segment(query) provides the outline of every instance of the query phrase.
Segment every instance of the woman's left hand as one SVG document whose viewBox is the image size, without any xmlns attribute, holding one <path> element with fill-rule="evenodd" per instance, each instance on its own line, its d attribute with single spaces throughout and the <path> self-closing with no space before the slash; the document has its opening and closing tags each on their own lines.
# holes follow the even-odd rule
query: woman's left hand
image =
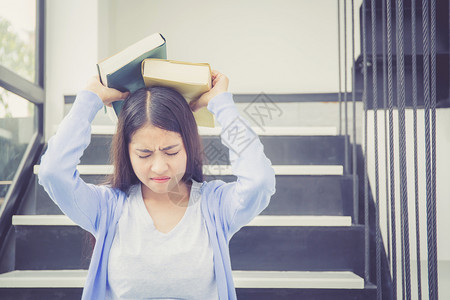
<svg viewBox="0 0 450 300">
<path fill-rule="evenodd" d="M 97 94 L 102 101 L 106 106 L 111 106 L 111 103 L 115 101 L 122 100 L 127 98 L 129 94 L 129 92 L 124 93 L 112 88 L 105 87 L 100 81 L 98 76 L 95 76 L 91 77 L 87 84 L 84 90 L 88 90 Z"/>
<path fill-rule="evenodd" d="M 209 91 L 202 94 L 200 98 L 196 100 L 189 103 L 192 111 L 197 111 L 203 107 L 206 107 L 211 99 L 223 92 L 227 92 L 228 90 L 229 79 L 223 74 L 213 69 L 211 73 L 212 77 L 212 87 Z"/>
</svg>

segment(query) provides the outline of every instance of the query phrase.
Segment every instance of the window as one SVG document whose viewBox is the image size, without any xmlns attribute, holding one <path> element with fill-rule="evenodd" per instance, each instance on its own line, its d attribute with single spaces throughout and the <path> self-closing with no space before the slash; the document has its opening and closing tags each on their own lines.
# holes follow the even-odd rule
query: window
<svg viewBox="0 0 450 300">
<path fill-rule="evenodd" d="M 44 8 L 44 0 L 18 0 L 12 1 L 0 0 L 0 212 L 4 211 L 1 206 L 12 205 L 16 202 L 20 191 L 26 187 L 32 173 L 32 163 L 29 158 L 34 156 L 38 151 L 36 145 L 43 145 L 43 110 L 44 102 L 43 69 L 44 63 L 43 58 Z M 0 224 L 3 219 L 4 215 L 0 215 Z"/>
<path fill-rule="evenodd" d="M 37 126 L 35 116 L 35 104 L 0 87 L 0 166 L 0 206 L 4 201 L 8 190 L 12 183 L 15 174 L 27 148 L 36 130 Z"/>
<path fill-rule="evenodd" d="M 0 2 L 0 64 L 28 80 L 32 82 L 35 82 L 36 26 L 36 0 L 0 1 Z"/>
</svg>

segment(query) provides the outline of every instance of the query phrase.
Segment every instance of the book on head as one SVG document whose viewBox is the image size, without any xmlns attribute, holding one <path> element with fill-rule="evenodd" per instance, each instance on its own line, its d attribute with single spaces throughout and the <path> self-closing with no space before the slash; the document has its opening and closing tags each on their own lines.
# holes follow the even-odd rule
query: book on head
<svg viewBox="0 0 450 300">
<path fill-rule="evenodd" d="M 186 100 L 189 103 L 198 99 L 204 93 L 210 90 L 212 86 L 211 69 L 209 63 L 195 63 L 163 59 L 148 58 L 142 62 L 142 76 L 146 87 L 157 86 L 163 86 L 171 88 L 179 92 Z M 204 107 L 193 113 L 198 126 L 214 127 L 214 115 L 205 107 Z"/>
<path fill-rule="evenodd" d="M 167 58 L 166 47 L 166 39 L 159 33 L 155 33 L 133 44 L 121 51 L 97 63 L 98 74 L 103 85 L 117 89 L 123 92 L 128 91 L 132 93 L 140 88 L 145 87 L 141 72 L 141 65 L 143 60 L 147 58 L 156 58 L 163 59 Z M 116 101 L 112 103 L 112 107 L 106 107 L 108 114 L 114 122 L 117 122 L 117 117 L 123 105 L 123 101 Z"/>
</svg>

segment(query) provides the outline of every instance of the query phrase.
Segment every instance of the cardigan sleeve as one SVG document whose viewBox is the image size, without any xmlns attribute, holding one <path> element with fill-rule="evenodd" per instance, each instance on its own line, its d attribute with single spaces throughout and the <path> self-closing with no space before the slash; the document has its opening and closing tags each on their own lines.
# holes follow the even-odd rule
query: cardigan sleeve
<svg viewBox="0 0 450 300">
<path fill-rule="evenodd" d="M 81 227 L 96 236 L 101 218 L 111 212 L 112 199 L 117 198 L 117 191 L 105 186 L 98 186 L 86 183 L 81 179 L 77 166 L 84 151 L 90 143 L 91 133 L 91 123 L 98 111 L 102 108 L 103 104 L 97 94 L 85 90 L 79 92 L 71 109 L 58 128 L 57 133 L 49 140 L 47 149 L 41 160 L 38 173 L 39 182 L 44 188 L 51 198 L 59 207 L 64 214 Z M 109 154 L 106 150 L 105 155 Z"/>
<path fill-rule="evenodd" d="M 220 217 L 222 225 L 227 233 L 228 240 L 242 227 L 249 223 L 253 218 L 259 214 L 268 206 L 271 197 L 275 192 L 275 173 L 271 163 L 264 153 L 264 148 L 259 138 L 250 126 L 249 122 L 240 115 L 234 103 L 232 94 L 228 92 L 224 92 L 211 99 L 207 106 L 208 110 L 212 112 L 222 127 L 221 137 L 221 141 L 229 150 L 229 154 L 231 165 L 233 175 L 238 176 L 235 182 L 228 183 L 218 180 L 215 182 L 213 190 L 213 197 L 218 199 Z"/>
</svg>

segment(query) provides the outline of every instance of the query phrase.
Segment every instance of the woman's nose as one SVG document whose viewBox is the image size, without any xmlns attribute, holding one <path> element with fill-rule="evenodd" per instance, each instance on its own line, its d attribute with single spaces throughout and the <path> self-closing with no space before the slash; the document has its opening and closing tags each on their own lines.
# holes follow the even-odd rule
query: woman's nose
<svg viewBox="0 0 450 300">
<path fill-rule="evenodd" d="M 160 155 L 153 155 L 155 156 L 153 161 L 152 164 L 151 169 L 152 173 L 160 175 L 167 175 L 165 174 L 168 168 L 167 163 L 165 160 L 165 159 L 162 154 L 158 154 Z"/>
</svg>

